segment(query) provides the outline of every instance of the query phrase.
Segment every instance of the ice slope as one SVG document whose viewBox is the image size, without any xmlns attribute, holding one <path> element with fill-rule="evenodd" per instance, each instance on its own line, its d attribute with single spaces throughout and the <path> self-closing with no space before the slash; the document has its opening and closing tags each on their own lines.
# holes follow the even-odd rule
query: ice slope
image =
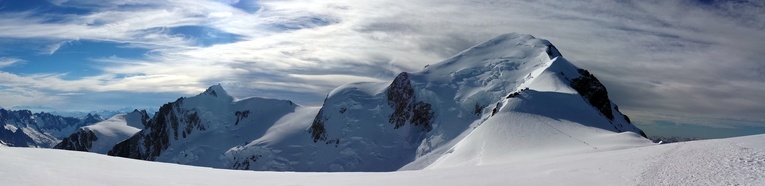
<svg viewBox="0 0 765 186">
<path fill-rule="evenodd" d="M 128 139 L 114 146 L 108 154 L 116 156 L 155 161 L 221 168 L 227 168 L 227 160 L 223 154 L 231 148 L 244 145 L 265 135 L 267 131 L 273 131 L 277 135 L 280 127 L 292 130 L 289 125 L 296 120 L 303 120 L 310 123 L 310 117 L 295 117 L 305 115 L 303 111 L 310 113 L 311 109 L 306 109 L 287 100 L 279 100 L 254 97 L 238 100 L 229 95 L 220 85 L 214 85 L 201 94 L 187 98 L 180 98 L 161 107 L 159 112 L 148 122 L 145 128 Z M 283 121 L 289 121 L 290 123 L 282 125 Z"/>
<path fill-rule="evenodd" d="M 372 173 L 353 172 L 337 173 L 261 172 L 216 169 L 136 160 L 105 156 L 97 154 L 49 149 L 17 148 L 0 146 L 0 183 L 11 186 L 16 185 L 282 185 L 379 185 L 383 186 L 396 185 L 761 185 L 765 184 L 765 135 L 686 142 L 607 151 L 585 153 L 525 161 L 478 166 L 411 171 Z"/>
<path fill-rule="evenodd" d="M 53 147 L 54 149 L 74 150 L 92 152 L 101 154 L 105 154 L 115 146 L 118 143 L 127 139 L 142 129 L 148 121 L 148 114 L 144 111 L 133 110 L 133 112 L 126 114 L 118 114 L 107 120 L 91 125 L 80 128 L 79 130 L 68 137 L 63 139 L 60 143 Z"/>
</svg>

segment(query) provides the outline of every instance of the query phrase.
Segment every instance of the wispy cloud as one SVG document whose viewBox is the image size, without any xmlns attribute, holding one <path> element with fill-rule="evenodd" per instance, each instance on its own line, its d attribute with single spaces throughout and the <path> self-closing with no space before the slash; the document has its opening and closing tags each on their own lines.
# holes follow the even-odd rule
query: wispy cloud
<svg viewBox="0 0 765 186">
<path fill-rule="evenodd" d="M 15 58 L 1 57 L 0 58 L 0 68 L 1 68 L 15 64 L 21 62 L 23 62 L 23 60 Z"/>
<path fill-rule="evenodd" d="M 364 1 L 273 0 L 252 1 L 246 9 L 237 6 L 245 1 L 179 1 L 120 0 L 116 1 L 71 0 L 53 2 L 58 6 L 90 9 L 92 14 L 59 14 L 31 11 L 0 13 L 0 38 L 37 39 L 49 41 L 51 47 L 69 40 L 89 40 L 118 43 L 151 50 L 143 56 L 116 58 L 95 58 L 104 74 L 76 79 L 66 79 L 60 74 L 25 74 L 0 73 L 0 83 L 38 90 L 70 92 L 90 91 L 171 92 L 194 94 L 211 84 L 223 82 L 237 88 L 233 93 L 240 96 L 270 96 L 287 99 L 300 99 L 305 103 L 318 103 L 329 90 L 348 81 L 373 81 L 388 80 L 399 71 L 415 71 L 501 33 L 512 32 L 528 33 L 552 41 L 566 57 L 581 67 L 588 69 L 603 80 L 620 108 L 636 120 L 646 121 L 685 118 L 701 118 L 705 121 L 728 123 L 733 120 L 749 123 L 765 123 L 761 113 L 765 112 L 765 65 L 760 59 L 765 39 L 765 5 L 760 1 L 729 1 L 705 3 L 698 1 L 517 1 L 507 0 L 472 1 L 458 0 L 424 0 L 418 1 L 384 0 Z M 236 39 L 199 46 L 199 38 L 207 35 L 176 34 L 171 30 L 185 26 L 204 27 L 229 35 L 236 35 Z"/>
</svg>

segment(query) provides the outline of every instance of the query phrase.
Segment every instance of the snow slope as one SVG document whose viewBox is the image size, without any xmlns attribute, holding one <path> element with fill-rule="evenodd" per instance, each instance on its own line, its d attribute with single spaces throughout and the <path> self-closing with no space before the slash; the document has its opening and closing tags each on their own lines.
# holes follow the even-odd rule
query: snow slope
<svg viewBox="0 0 765 186">
<path fill-rule="evenodd" d="M 97 154 L 47 149 L 0 147 L 0 182 L 4 185 L 254 185 L 446 185 L 761 185 L 765 184 L 765 135 L 752 136 L 723 139 L 695 141 L 598 152 L 592 152 L 517 162 L 478 166 L 411 171 L 372 173 L 351 172 L 339 173 L 259 172 L 216 169 L 136 160 L 105 156 Z"/>
<path fill-rule="evenodd" d="M 521 88 L 517 93 L 496 104 L 496 111 L 466 137 L 449 150 L 446 154 L 428 168 L 489 164 L 525 160 L 532 158 L 540 158 L 587 152 L 627 148 L 651 145 L 651 141 L 638 135 L 641 131 L 624 120 L 624 116 L 615 117 L 611 120 L 598 110 L 589 104 L 569 85 L 572 80 L 582 76 L 572 64 L 559 56 L 542 64 L 544 70 L 531 73 L 532 78 L 521 85 L 528 88 Z M 612 105 L 612 114 L 621 115 Z M 622 133 L 613 132 L 631 131 Z"/>
<path fill-rule="evenodd" d="M 148 121 L 148 114 L 144 111 L 133 110 L 133 112 L 126 114 L 118 114 L 107 120 L 91 125 L 80 128 L 79 130 L 68 137 L 63 139 L 60 143 L 53 147 L 56 149 L 73 150 L 93 152 L 101 154 L 105 154 L 115 146 L 118 143 L 129 138 L 142 129 Z"/>
</svg>

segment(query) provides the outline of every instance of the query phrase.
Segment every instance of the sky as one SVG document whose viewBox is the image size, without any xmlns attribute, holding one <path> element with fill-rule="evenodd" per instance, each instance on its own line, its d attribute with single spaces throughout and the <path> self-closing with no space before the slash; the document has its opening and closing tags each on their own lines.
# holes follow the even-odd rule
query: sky
<svg viewBox="0 0 765 186">
<path fill-rule="evenodd" d="M 241 98 L 253 96 L 292 100 L 303 105 L 319 105 L 328 92 L 342 84 L 360 81 L 391 81 L 396 73 L 417 71 L 427 64 L 437 63 L 463 50 L 503 33 L 519 32 L 550 40 L 570 62 L 593 73 L 606 85 L 613 101 L 638 124 L 656 129 L 668 124 L 705 128 L 707 132 L 761 129 L 765 134 L 765 64 L 760 56 L 765 53 L 765 1 L 663 0 L 620 1 L 432 0 L 405 1 L 401 0 L 336 1 L 302 0 L 0 0 L 0 107 L 37 110 L 76 111 L 115 109 L 127 107 L 152 108 L 184 96 L 192 96 L 215 84 L 222 84 L 233 96 Z"/>
</svg>

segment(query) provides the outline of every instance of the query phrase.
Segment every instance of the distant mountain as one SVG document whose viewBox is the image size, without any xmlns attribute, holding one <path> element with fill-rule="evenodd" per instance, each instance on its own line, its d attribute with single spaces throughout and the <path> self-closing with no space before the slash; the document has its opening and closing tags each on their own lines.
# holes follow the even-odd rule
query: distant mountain
<svg viewBox="0 0 765 186">
<path fill-rule="evenodd" d="M 5 125 L 0 130 L 0 141 L 9 146 L 32 147 L 39 147 L 48 148 L 54 146 L 60 139 L 69 135 L 80 127 L 99 122 L 104 120 L 101 116 L 97 115 L 89 114 L 81 118 L 68 117 L 64 117 L 43 112 L 39 113 L 33 113 L 28 110 L 21 110 L 15 111 L 0 109 L 0 124 Z"/>
<path fill-rule="evenodd" d="M 645 134 L 631 123 L 628 117 L 622 114 L 608 96 L 608 91 L 593 74 L 568 62 L 549 41 L 522 34 L 504 34 L 460 53 L 442 62 L 428 66 L 419 72 L 401 72 L 391 83 L 353 83 L 341 86 L 330 92 L 321 108 L 303 107 L 286 100 L 275 100 L 259 98 L 234 99 L 219 85 L 213 86 L 197 96 L 179 99 L 164 105 L 139 133 L 115 146 L 108 154 L 130 158 L 231 169 L 294 171 L 387 171 L 488 164 L 519 160 L 532 156 L 554 156 L 583 152 L 651 145 Z"/>
<path fill-rule="evenodd" d="M 103 110 L 97 111 L 83 112 L 79 112 L 73 111 L 75 112 L 54 111 L 50 112 L 51 114 L 68 117 L 75 117 L 77 118 L 87 116 L 88 114 L 95 115 L 99 115 L 105 118 L 110 118 L 116 115 L 129 113 L 135 110 L 145 110 L 150 117 L 153 116 L 154 113 L 158 111 L 156 108 L 146 108 L 138 109 L 130 107 L 124 107 L 124 108 L 113 110 Z"/>
<path fill-rule="evenodd" d="M 144 128 L 149 119 L 148 114 L 144 111 L 133 110 L 133 112 L 126 114 L 118 114 L 109 119 L 90 125 L 82 127 L 68 137 L 65 138 L 52 148 L 59 149 L 92 152 L 103 154 L 105 154 L 110 150 L 118 143 L 127 139 L 139 131 Z"/>
</svg>

